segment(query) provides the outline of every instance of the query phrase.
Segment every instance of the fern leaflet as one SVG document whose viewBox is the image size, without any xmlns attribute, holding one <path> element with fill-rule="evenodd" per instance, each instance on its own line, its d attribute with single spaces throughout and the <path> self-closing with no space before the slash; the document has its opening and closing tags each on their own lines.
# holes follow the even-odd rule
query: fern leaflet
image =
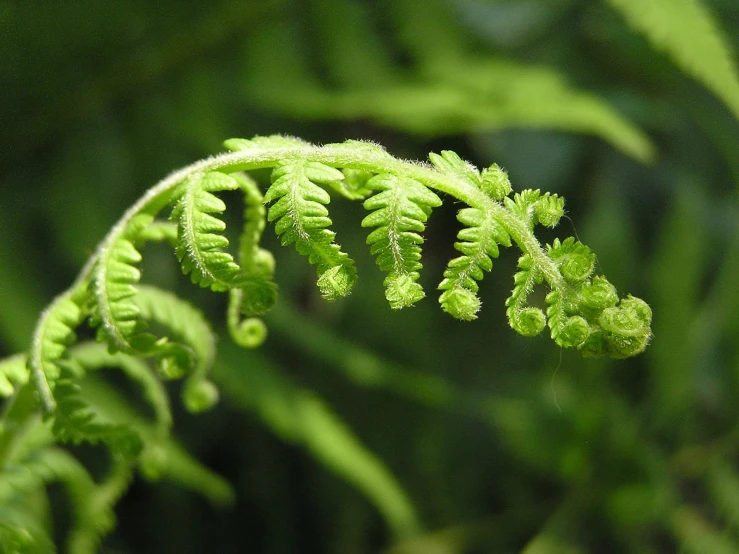
<svg viewBox="0 0 739 554">
<path fill-rule="evenodd" d="M 93 300 L 92 310 L 93 314 L 92 324 L 98 326 L 98 340 L 106 342 L 112 351 L 122 351 L 128 353 L 150 353 L 155 346 L 156 338 L 148 333 L 144 333 L 146 325 L 140 317 L 138 308 L 134 300 L 136 289 L 141 277 L 141 271 L 135 266 L 141 261 L 142 257 L 135 244 L 140 234 L 154 219 L 152 215 L 144 213 L 133 216 L 119 236 L 112 238 L 110 243 L 100 255 L 93 270 L 91 285 Z"/>
<path fill-rule="evenodd" d="M 541 309 L 527 306 L 527 300 L 534 287 L 542 282 L 543 277 L 540 271 L 535 265 L 531 256 L 526 254 L 518 260 L 519 271 L 514 275 L 514 288 L 510 296 L 506 301 L 507 308 L 506 313 L 509 323 L 514 330 L 524 336 L 536 336 L 541 332 L 546 324 L 546 317 Z"/>
<path fill-rule="evenodd" d="M 83 302 L 81 295 L 85 287 L 84 285 L 78 289 L 69 291 L 57 297 L 42 315 L 35 331 L 30 354 L 28 360 L 30 372 L 45 409 L 50 412 L 56 408 L 52 390 L 55 382 L 60 376 L 59 360 L 64 356 L 69 345 L 76 340 L 75 330 L 82 322 L 87 313 L 80 306 Z"/>
<path fill-rule="evenodd" d="M 215 291 L 225 291 L 237 285 L 242 275 L 241 269 L 230 254 L 221 250 L 230 243 L 222 233 L 225 229 L 225 223 L 214 215 L 224 213 L 226 204 L 212 193 L 239 189 L 239 184 L 235 179 L 223 173 L 217 172 L 209 172 L 204 175 L 191 178 L 188 182 L 184 192 L 172 214 L 172 219 L 177 221 L 180 240 L 175 251 L 182 265 L 183 272 L 190 275 L 192 282 L 203 287 L 209 287 Z"/>
<path fill-rule="evenodd" d="M 282 245 L 294 244 L 297 251 L 308 258 L 309 262 L 317 266 L 318 286 L 322 296 L 328 300 L 334 300 L 350 293 L 356 281 L 356 271 L 353 260 L 334 242 L 335 233 L 327 228 L 332 224 L 325 206 L 330 200 L 329 194 L 315 183 L 326 183 L 343 180 L 343 173 L 322 163 L 303 160 L 285 160 L 277 163 L 272 175 L 272 184 L 265 194 L 264 203 L 273 203 L 268 210 L 268 220 L 275 223 L 275 232 L 280 236 Z"/>
<path fill-rule="evenodd" d="M 59 440 L 76 444 L 87 442 L 93 443 L 104 442 L 114 451 L 122 454 L 128 458 L 134 458 L 141 452 L 143 445 L 140 437 L 129 426 L 106 424 L 96 420 L 95 415 L 80 397 L 79 393 L 80 387 L 70 379 L 62 379 L 56 382 L 55 396 L 57 403 L 52 429 Z"/>
<path fill-rule="evenodd" d="M 441 199 L 426 187 L 412 179 L 403 178 L 390 174 L 380 174 L 367 181 L 366 187 L 377 192 L 363 203 L 366 210 L 374 210 L 362 220 L 362 227 L 377 227 L 367 238 L 367 244 L 371 245 L 371 253 L 377 255 L 377 264 L 381 270 L 389 273 L 384 282 L 386 289 L 385 295 L 392 308 L 397 309 L 409 306 L 422 299 L 425 295 L 421 286 L 417 281 L 419 277 L 422 238 L 420 234 L 425 230 L 425 223 L 433 207 L 441 206 Z"/>
<path fill-rule="evenodd" d="M 444 279 L 437 288 L 444 291 L 439 298 L 442 309 L 459 319 L 468 320 L 476 319 L 476 314 L 481 304 L 477 294 L 479 288 L 477 282 L 483 278 L 483 271 L 490 271 L 493 266 L 492 258 L 499 257 L 498 243 L 510 247 L 511 242 L 508 234 L 491 214 L 477 208 L 466 208 L 459 211 L 457 219 L 467 227 L 458 233 L 459 241 L 453 246 L 464 255 L 450 260 L 444 273 Z"/>
</svg>

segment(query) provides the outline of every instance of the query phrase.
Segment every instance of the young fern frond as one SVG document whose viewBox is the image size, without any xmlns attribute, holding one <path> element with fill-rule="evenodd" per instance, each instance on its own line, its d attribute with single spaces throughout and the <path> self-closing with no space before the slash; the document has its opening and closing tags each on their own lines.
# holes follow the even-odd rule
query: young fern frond
<svg viewBox="0 0 739 554">
<path fill-rule="evenodd" d="M 25 354 L 17 354 L 0 361 L 0 398 L 6 398 L 12 396 L 19 387 L 27 383 L 29 379 L 29 373 Z"/>
<path fill-rule="evenodd" d="M 240 312 L 247 316 L 261 315 L 272 307 L 277 299 L 277 286 L 272 280 L 274 275 L 275 261 L 271 252 L 260 247 L 260 243 L 266 224 L 266 210 L 264 204 L 264 198 L 256 183 L 245 175 L 236 173 L 232 175 L 239 183 L 245 197 L 244 226 L 240 236 L 239 253 L 239 262 L 243 268 L 244 278 L 243 282 L 238 289 L 232 289 L 230 300 L 232 304 L 231 311 Z M 238 325 L 232 329 L 232 334 L 239 336 Z"/>
<path fill-rule="evenodd" d="M 268 220 L 275 223 L 275 232 L 280 236 L 282 245 L 294 244 L 297 251 L 308 258 L 310 263 L 316 265 L 319 289 L 323 297 L 331 301 L 350 294 L 357 278 L 353 260 L 334 241 L 335 233 L 327 228 L 332 224 L 325 206 L 330 202 L 329 193 L 315 183 L 329 183 L 344 180 L 344 175 L 336 169 L 318 161 L 296 160 L 277 161 L 272 177 L 272 183 L 264 197 L 264 203 L 272 203 L 268 212 Z"/>
<path fill-rule="evenodd" d="M 123 455 L 127 458 L 135 458 L 142 450 L 143 444 L 138 434 L 129 427 L 121 424 L 111 424 L 100 422 L 79 395 L 80 388 L 72 378 L 62 378 L 56 382 L 55 392 L 56 406 L 52 430 L 57 438 L 62 441 L 77 444 L 84 442 L 97 443 L 102 442 L 109 446 L 112 451 Z"/>
<path fill-rule="evenodd" d="M 514 288 L 510 296 L 506 301 L 507 308 L 506 313 L 510 325 L 515 331 L 524 336 L 536 336 L 543 330 L 546 323 L 546 317 L 541 309 L 528 306 L 527 301 L 535 286 L 541 284 L 543 280 L 543 276 L 541 272 L 536 266 L 531 256 L 526 254 L 521 256 L 518 262 L 519 271 L 514 275 Z"/>
<path fill-rule="evenodd" d="M 538 335 L 547 324 L 556 343 L 590 356 L 630 357 L 644 351 L 651 337 L 651 310 L 644 301 L 628 295 L 620 301 L 615 288 L 604 276 L 594 276 L 595 255 L 572 237 L 543 246 L 533 232 L 538 224 L 553 228 L 564 213 L 564 201 L 557 196 L 530 189 L 513 195 L 507 175 L 497 164 L 480 171 L 449 150 L 430 155 L 431 166 L 396 159 L 377 145 L 355 141 L 317 146 L 289 137 L 274 136 L 226 141 L 233 152 L 200 161 L 165 178 L 130 208 L 108 234 L 70 289 L 57 297 L 39 319 L 24 369 L 24 355 L 0 362 L 0 395 L 13 394 L 10 412 L 15 419 L 34 415 L 40 397 L 58 441 L 106 443 L 123 469 L 113 476 L 101 505 L 110 506 L 128 478 L 131 461 L 138 458 L 154 474 L 162 470 L 155 442 L 168 433 L 171 416 L 161 379 L 189 378 L 182 390 L 184 407 L 196 413 L 215 404 L 219 392 L 206 377 L 214 359 L 215 339 L 205 316 L 184 300 L 141 282 L 141 246 L 148 241 L 169 242 L 185 273 L 199 286 L 229 292 L 228 329 L 237 344 L 255 348 L 266 338 L 266 327 L 260 318 L 277 299 L 274 256 L 259 244 L 267 222 L 271 222 L 283 245 L 291 244 L 316 267 L 320 292 L 330 301 L 348 295 L 357 279 L 354 261 L 337 245 L 327 207 L 330 199 L 328 188 L 348 200 L 361 201 L 369 212 L 361 226 L 373 228 L 367 241 L 380 269 L 386 272 L 386 296 L 392 308 L 411 306 L 424 296 L 420 283 L 422 233 L 433 208 L 441 204 L 441 193 L 461 203 L 457 218 L 463 226 L 454 247 L 462 254 L 449 262 L 440 285 L 442 309 L 458 319 L 473 320 L 480 307 L 479 283 L 502 247 L 516 244 L 522 251 L 506 311 L 511 327 L 524 336 Z M 87 371 L 103 367 L 119 368 L 142 387 L 157 416 L 156 431 L 123 424 L 82 393 L 78 382 Z M 227 207 L 216 193 L 238 190 L 244 194 L 244 223 L 239 239 L 237 259 L 226 250 L 225 222 L 219 217 Z M 100 345 L 72 348 L 77 330 L 88 317 L 107 353 Z M 247 172 L 272 168 L 271 184 L 263 194 Z M 8 453 L 19 424 L 0 433 L 0 459 Z M 546 312 L 528 301 L 538 285 L 547 285 Z M 80 535 L 80 544 L 97 540 L 104 529 Z M 172 207 L 171 222 L 156 219 L 166 207 Z"/>
<path fill-rule="evenodd" d="M 519 219 L 525 223 L 530 230 L 533 230 L 535 225 L 539 224 L 549 227 L 555 227 L 564 213 L 564 200 L 555 194 L 546 193 L 542 195 L 539 190 L 533 190 L 527 189 L 515 194 L 513 198 L 507 197 L 503 199 L 506 206 L 510 212 L 518 216 Z"/>
<path fill-rule="evenodd" d="M 215 336 L 208 322 L 200 311 L 189 303 L 168 292 L 149 286 L 140 286 L 137 298 L 137 304 L 144 318 L 168 329 L 174 335 L 167 338 L 171 355 L 163 359 L 160 365 L 160 374 L 167 378 L 179 378 L 189 373 L 182 395 L 183 403 L 190 412 L 201 412 L 208 409 L 217 402 L 218 392 L 214 385 L 206 378 L 215 357 Z"/>
<path fill-rule="evenodd" d="M 84 285 L 66 292 L 57 297 L 41 316 L 37 325 L 28 359 L 29 369 L 36 389 L 47 412 L 55 409 L 53 390 L 54 383 L 60 377 L 61 369 L 58 363 L 64 356 L 69 345 L 75 342 L 76 338 L 75 330 L 82 322 L 88 313 L 81 306 L 85 303 L 83 290 L 87 287 Z"/>
<path fill-rule="evenodd" d="M 156 339 L 153 335 L 144 332 L 146 325 L 140 317 L 138 308 L 134 300 L 141 273 L 136 264 L 140 263 L 142 257 L 135 244 L 143 231 L 155 219 L 151 214 L 142 213 L 134 215 L 123 228 L 121 234 L 113 237 L 100 254 L 93 269 L 91 282 L 93 325 L 98 326 L 98 340 L 107 343 L 112 352 L 119 351 L 136 354 L 148 354 L 154 346 Z"/>
<path fill-rule="evenodd" d="M 225 212 L 226 204 L 212 193 L 239 189 L 239 183 L 232 177 L 223 173 L 213 171 L 201 176 L 195 176 L 189 180 L 181 197 L 172 213 L 172 219 L 177 221 L 180 240 L 175 249 L 176 254 L 182 265 L 183 272 L 190 275 L 192 282 L 203 287 L 209 287 L 215 291 L 225 291 L 237 285 L 242 275 L 241 269 L 230 254 L 221 250 L 230 243 L 223 233 L 227 225 L 215 215 Z"/>
<path fill-rule="evenodd" d="M 371 245 L 371 253 L 377 255 L 377 265 L 381 270 L 389 273 L 384 282 L 386 289 L 385 295 L 391 307 L 397 309 L 413 305 L 425 296 L 421 286 L 417 281 L 420 275 L 418 271 L 423 266 L 420 262 L 423 239 L 420 234 L 425 230 L 425 223 L 433 208 L 441 205 L 441 199 L 429 189 L 413 179 L 405 179 L 401 184 L 397 181 L 402 178 L 391 174 L 381 174 L 367 180 L 365 188 L 377 192 L 363 203 L 366 210 L 373 210 L 361 223 L 363 227 L 377 227 L 367 238 L 367 244 Z"/>
<path fill-rule="evenodd" d="M 216 397 L 214 392 L 206 393 L 205 367 L 212 358 L 182 326 L 169 327 L 179 338 L 158 337 L 146 331 L 147 321 L 161 319 L 164 313 L 153 306 L 179 306 L 165 317 L 171 324 L 181 307 L 186 312 L 181 321 L 203 320 L 180 302 L 150 290 L 141 297 L 138 245 L 151 239 L 173 242 L 176 255 L 194 283 L 219 291 L 230 290 L 228 321 L 230 335 L 243 346 L 259 346 L 267 334 L 264 324 L 257 317 L 273 306 L 278 292 L 273 280 L 274 256 L 259 245 L 266 224 L 271 221 L 283 245 L 291 244 L 317 268 L 318 287 L 325 298 L 332 300 L 349 294 L 357 278 L 353 260 L 336 245 L 327 208 L 330 189 L 351 200 L 361 200 L 370 212 L 361 225 L 374 228 L 367 239 L 381 269 L 388 272 L 385 293 L 393 309 L 411 305 L 424 297 L 418 281 L 421 264 L 421 234 L 432 208 L 440 205 L 439 191 L 467 204 L 457 214 L 463 226 L 454 247 L 462 254 L 449 262 L 440 285 L 442 309 L 459 319 L 473 320 L 480 306 L 478 285 L 502 246 L 518 245 L 522 252 L 512 294 L 506 303 L 508 320 L 516 332 L 533 337 L 548 324 L 554 341 L 561 346 L 577 348 L 587 355 L 625 357 L 642 352 L 650 339 L 651 312 L 646 304 L 630 295 L 620 302 L 614 288 L 603 276 L 593 277 L 594 254 L 571 237 L 542 247 L 533 232 L 537 224 L 554 228 L 564 213 L 564 200 L 556 195 L 528 189 L 514 195 L 506 173 L 495 164 L 480 171 L 450 150 L 429 156 L 433 168 L 397 159 L 375 144 L 352 140 L 318 147 L 292 137 L 276 136 L 228 140 L 226 144 L 233 152 L 199 162 L 166 178 L 132 207 L 105 240 L 72 289 L 54 303 L 39 321 L 28 365 L 46 408 L 53 409 L 52 389 L 67 345 L 75 340 L 74 331 L 91 312 L 93 325 L 112 351 L 159 358 L 162 375 L 176 377 L 193 371 L 207 405 Z M 226 250 L 225 222 L 218 217 L 227 208 L 217 192 L 240 189 L 245 197 L 244 226 L 239 240 L 238 261 Z M 272 167 L 271 184 L 263 195 L 247 171 Z M 535 287 L 544 283 L 549 286 L 546 311 L 527 302 Z M 173 203 L 172 224 L 154 219 L 161 210 Z M 211 335 L 201 324 L 203 337 Z"/>
<path fill-rule="evenodd" d="M 499 253 L 498 245 L 511 246 L 510 235 L 491 214 L 476 208 L 465 208 L 458 212 L 457 219 L 467 227 L 460 230 L 457 236 L 460 241 L 454 244 L 455 248 L 464 255 L 450 260 L 444 273 L 444 279 L 437 288 L 443 291 L 439 299 L 442 309 L 458 319 L 467 320 L 476 319 L 481 303 L 477 295 L 479 287 L 477 282 L 483 279 L 483 271 L 490 271 L 493 266 L 492 258 L 498 257 Z"/>
</svg>

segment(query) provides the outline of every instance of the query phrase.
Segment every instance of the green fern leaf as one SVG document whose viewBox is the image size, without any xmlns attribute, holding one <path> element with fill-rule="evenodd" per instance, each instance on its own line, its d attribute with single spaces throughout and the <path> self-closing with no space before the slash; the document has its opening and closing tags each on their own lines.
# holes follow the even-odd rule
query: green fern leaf
<svg viewBox="0 0 739 554">
<path fill-rule="evenodd" d="M 506 301 L 507 308 L 506 313 L 509 323 L 514 330 L 524 336 L 536 336 L 541 332 L 546 324 L 546 317 L 541 309 L 527 306 L 528 297 L 533 290 L 534 286 L 542 282 L 543 276 L 533 262 L 532 257 L 525 253 L 518 261 L 519 270 L 514 276 L 514 288 L 511 295 Z"/>
<path fill-rule="evenodd" d="M 654 46 L 664 51 L 673 58 L 674 62 L 687 73 L 707 87 L 727 105 L 737 119 L 739 119 L 739 77 L 732 53 L 732 48 L 706 6 L 698 0 L 608 0 L 609 4 L 623 15 L 634 28 L 647 36 Z"/>
<path fill-rule="evenodd" d="M 441 205 L 441 199 L 429 189 L 417 181 L 390 174 L 380 174 L 369 180 L 365 186 L 377 192 L 363 203 L 366 210 L 373 210 L 361 223 L 363 227 L 377 227 L 369 235 L 366 242 L 371 246 L 371 253 L 377 255 L 376 263 L 381 270 L 389 273 L 384 282 L 386 289 L 385 295 L 392 308 L 398 309 L 412 305 L 425 296 L 421 286 L 417 281 L 419 277 L 422 238 L 420 234 L 426 229 L 424 224 L 431 212 L 432 207 Z"/>
<path fill-rule="evenodd" d="M 460 158 L 455 152 L 447 150 L 443 150 L 440 155 L 435 153 L 430 153 L 429 158 L 432 164 L 440 171 L 445 174 L 454 176 L 478 188 L 482 187 L 482 179 L 479 171 L 476 167 Z"/>
<path fill-rule="evenodd" d="M 86 316 L 86 311 L 81 308 L 82 298 L 80 291 L 85 289 L 84 284 L 79 290 L 66 293 L 57 297 L 42 315 L 35 330 L 30 354 L 28 359 L 29 367 L 37 391 L 38 391 L 45 409 L 50 412 L 56 408 L 52 390 L 55 382 L 59 379 L 61 370 L 59 364 L 67 349 L 76 339 L 75 329 L 80 325 Z"/>
<path fill-rule="evenodd" d="M 166 366 L 165 370 L 169 376 L 178 377 L 187 372 L 191 374 L 182 392 L 183 403 L 190 412 L 201 412 L 212 407 L 218 401 L 218 391 L 212 383 L 206 379 L 215 357 L 215 346 L 216 338 L 203 313 L 188 302 L 172 294 L 153 287 L 141 286 L 136 300 L 143 317 L 169 329 L 175 335 L 166 340 L 167 349 L 162 348 Z"/>
<path fill-rule="evenodd" d="M 216 339 L 212 329 L 202 312 L 187 301 L 182 299 L 171 293 L 152 286 L 140 285 L 135 300 L 142 316 L 148 321 L 156 322 L 160 326 L 164 326 L 174 334 L 172 340 L 183 345 L 194 353 L 195 367 L 197 371 L 206 371 L 212 364 L 215 354 L 215 345 Z"/>
<path fill-rule="evenodd" d="M 554 240 L 552 245 L 548 245 L 548 255 L 557 265 L 563 277 L 570 283 L 579 283 L 584 281 L 590 277 L 595 268 L 595 256 L 588 246 L 576 241 L 572 236 L 561 242 L 558 238 Z"/>
<path fill-rule="evenodd" d="M 120 351 L 128 353 L 149 353 L 155 345 L 156 338 L 152 335 L 144 332 L 146 325 L 140 317 L 138 308 L 134 300 L 136 289 L 141 277 L 141 271 L 135 266 L 141 261 L 142 257 L 135 245 L 140 233 L 153 221 L 153 215 L 142 213 L 133 217 L 123 231 L 101 254 L 94 267 L 91 282 L 92 302 L 92 326 L 98 326 L 98 340 L 108 343 L 111 352 Z"/>
<path fill-rule="evenodd" d="M 9 397 L 15 392 L 17 388 L 27 383 L 29 378 L 29 372 L 27 366 L 27 360 L 25 354 L 18 354 L 13 356 L 0 360 L 0 398 L 5 398 Z"/>
<path fill-rule="evenodd" d="M 168 436 L 172 422 L 172 418 L 167 391 L 163 383 L 152 371 L 149 365 L 143 361 L 130 355 L 119 353 L 111 354 L 100 343 L 87 342 L 76 346 L 70 352 L 72 363 L 79 366 L 79 374 L 86 374 L 104 368 L 118 368 L 132 381 L 141 387 L 142 396 L 150 405 L 155 416 L 160 436 Z M 86 394 L 84 401 L 89 397 L 86 388 L 81 393 Z M 142 297 L 147 292 L 142 289 Z"/>
<path fill-rule="evenodd" d="M 547 312 L 548 323 L 551 331 L 551 338 L 560 346 L 565 348 L 578 347 L 584 343 L 592 331 L 588 321 L 583 317 L 577 314 L 577 310 L 566 302 L 560 292 L 556 291 L 552 291 L 546 296 L 546 301 L 548 305 Z"/>
<path fill-rule="evenodd" d="M 59 440 L 76 444 L 87 442 L 94 444 L 104 442 L 114 451 L 122 454 L 128 458 L 135 458 L 141 452 L 143 445 L 138 434 L 128 427 L 121 425 L 110 425 L 97 421 L 94 414 L 80 397 L 79 392 L 79 385 L 68 379 L 62 379 L 57 382 L 55 390 L 55 396 L 57 403 L 57 409 L 54 414 L 52 431 Z"/>
<path fill-rule="evenodd" d="M 240 286 L 241 291 L 237 294 L 232 291 L 230 302 L 238 297 L 240 310 L 247 316 L 260 315 L 269 310 L 277 300 L 277 286 L 273 281 L 275 262 L 273 255 L 268 251 L 260 247 L 260 243 L 266 224 L 266 212 L 263 195 L 254 181 L 243 174 L 234 174 L 233 178 L 237 180 L 245 195 L 244 226 L 240 236 L 239 261 L 243 269 L 244 281 Z"/>
<path fill-rule="evenodd" d="M 268 136 L 257 136 L 250 139 L 234 138 L 224 141 L 223 146 L 232 151 L 243 151 L 256 149 L 260 150 L 278 148 L 291 148 L 297 146 L 305 147 L 311 145 L 299 138 L 283 135 L 270 135 Z"/>
<path fill-rule="evenodd" d="M 316 184 L 343 180 L 343 173 L 322 163 L 302 160 L 279 161 L 272 174 L 272 184 L 267 191 L 264 198 L 265 203 L 273 203 L 268 210 L 268 220 L 275 223 L 275 232 L 280 236 L 282 245 L 294 244 L 297 251 L 308 258 L 309 262 L 317 266 L 318 286 L 325 299 L 332 300 L 348 295 L 356 281 L 356 271 L 353 260 L 334 242 L 335 233 L 327 228 L 332 224 L 325 206 L 330 200 L 329 193 Z"/>
<path fill-rule="evenodd" d="M 226 204 L 212 193 L 239 189 L 239 184 L 234 178 L 219 172 L 209 172 L 202 176 L 190 179 L 181 198 L 172 213 L 172 219 L 177 221 L 180 240 L 175 252 L 182 265 L 183 272 L 190 275 L 192 282 L 216 291 L 224 291 L 238 285 L 242 277 L 242 271 L 230 254 L 221 250 L 230 243 L 227 238 L 222 234 L 226 226 L 224 222 L 212 214 L 222 214 L 226 208 Z"/>
<path fill-rule="evenodd" d="M 546 193 L 542 195 L 539 190 L 526 189 L 514 195 L 513 200 L 509 197 L 504 197 L 504 203 L 511 213 L 515 214 L 527 224 L 529 229 L 533 229 L 536 224 L 541 224 L 548 227 L 555 227 L 564 213 L 564 199 L 554 194 Z"/>
<path fill-rule="evenodd" d="M 442 309 L 458 319 L 475 320 L 481 303 L 477 295 L 478 287 L 477 281 L 482 280 L 484 271 L 490 271 L 493 266 L 492 258 L 498 257 L 499 252 L 498 245 L 511 246 L 511 240 L 508 234 L 492 215 L 476 208 L 466 208 L 459 211 L 457 217 L 460 222 L 467 226 L 458 233 L 459 242 L 455 243 L 455 248 L 463 254 L 449 262 L 444 273 L 444 279 L 438 288 L 444 291 L 439 298 Z"/>
</svg>

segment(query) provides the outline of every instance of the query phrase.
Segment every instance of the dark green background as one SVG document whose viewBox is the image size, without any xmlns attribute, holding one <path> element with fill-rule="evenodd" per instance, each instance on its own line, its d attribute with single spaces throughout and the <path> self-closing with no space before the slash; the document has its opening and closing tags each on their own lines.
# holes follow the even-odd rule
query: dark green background
<svg viewBox="0 0 739 554">
<path fill-rule="evenodd" d="M 267 233 L 266 242 L 276 255 L 281 310 L 266 319 L 272 334 L 259 353 L 236 351 L 222 330 L 218 373 L 224 399 L 214 411 L 195 417 L 179 409 L 174 432 L 189 451 L 232 483 L 238 496 L 234 507 L 222 510 L 173 484 L 136 480 L 118 507 L 118 529 L 105 540 L 102 552 L 349 552 L 440 553 L 465 552 L 596 553 L 739 552 L 739 247 L 737 188 L 739 181 L 739 126 L 727 109 L 603 3 L 588 0 L 399 2 L 344 0 L 208 2 L 81 1 L 0 2 L 0 356 L 26 349 L 39 311 L 70 282 L 110 226 L 139 195 L 171 170 L 221 150 L 223 139 L 284 132 L 317 143 L 355 138 L 376 140 L 397 156 L 423 160 L 431 150 L 452 149 L 482 168 L 495 161 L 508 170 L 514 189 L 537 188 L 565 195 L 569 217 L 543 239 L 576 234 L 598 254 L 599 268 L 621 291 L 645 298 L 654 310 L 654 340 L 645 354 L 627 361 L 584 360 L 575 352 L 560 352 L 548 338 L 522 339 L 507 327 L 503 303 L 511 288 L 517 253 L 505 250 L 482 284 L 483 311 L 475 323 L 456 322 L 438 310 L 435 291 L 458 229 L 452 202 L 434 212 L 426 235 L 424 283 L 428 297 L 416 308 L 393 313 L 383 298 L 381 275 L 364 244 L 363 208 L 336 198 L 331 206 L 339 241 L 356 260 L 361 280 L 351 297 L 329 305 L 318 298 L 313 268 Z M 658 155 L 646 166 L 596 136 L 545 126 L 493 125 L 401 92 L 382 105 L 385 89 L 433 91 L 436 83 L 424 55 L 459 57 L 552 66 L 574 87 L 595 93 L 648 135 Z M 320 396 L 395 475 L 416 506 L 425 534 L 399 543 L 370 501 L 297 442 L 287 440 L 249 404 L 250 374 Z M 152 249 L 144 265 L 145 277 L 196 301 L 217 323 L 223 319 L 224 299 L 189 286 L 169 253 Z M 707 2 L 736 51 L 739 41 L 739 5 L 733 0 Z M 57 537 L 64 537 L 64 497 L 54 490 Z M 382 379 L 364 371 L 379 363 Z"/>
</svg>

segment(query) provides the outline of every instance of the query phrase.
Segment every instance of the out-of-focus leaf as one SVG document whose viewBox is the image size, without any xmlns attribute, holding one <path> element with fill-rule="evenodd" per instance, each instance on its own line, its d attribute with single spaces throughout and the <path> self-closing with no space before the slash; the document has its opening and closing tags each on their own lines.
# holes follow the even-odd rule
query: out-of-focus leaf
<svg viewBox="0 0 739 554">
<path fill-rule="evenodd" d="M 648 355 L 653 359 L 654 365 L 651 375 L 655 406 L 659 423 L 679 432 L 674 426 L 674 417 L 690 407 L 695 397 L 696 359 L 696 338 L 690 333 L 697 310 L 701 281 L 705 269 L 706 255 L 703 245 L 705 239 L 705 230 L 700 219 L 700 209 L 705 200 L 701 190 L 689 184 L 683 183 L 661 231 L 651 272 L 651 299 L 655 315 L 654 333 L 656 337 Z"/>
<path fill-rule="evenodd" d="M 250 362 L 247 368 L 240 367 L 243 363 L 243 352 L 220 358 L 231 362 L 217 362 L 214 368 L 214 379 L 222 389 L 226 397 L 243 409 L 256 412 L 270 429 L 285 440 L 304 445 L 313 456 L 330 470 L 354 485 L 373 502 L 398 537 L 412 536 L 418 532 L 420 525 L 414 506 L 400 485 L 384 463 L 359 440 L 350 429 L 317 394 L 294 386 L 258 352 L 250 352 Z"/>
<path fill-rule="evenodd" d="M 100 418 L 111 421 L 124 421 L 136 430 L 146 444 L 153 443 L 156 451 L 152 452 L 145 450 L 143 454 L 145 461 L 149 455 L 157 459 L 157 474 L 148 474 L 152 477 L 165 479 L 201 494 L 217 505 L 230 505 L 234 500 L 234 494 L 230 484 L 226 482 L 223 478 L 207 468 L 194 458 L 172 439 L 162 441 L 159 429 L 152 423 L 146 421 L 134 407 L 115 389 L 94 376 L 85 379 L 82 390 L 85 400 Z"/>
<path fill-rule="evenodd" d="M 728 106 L 737 119 L 739 119 L 739 76 L 730 45 L 724 37 L 721 29 L 701 0 L 608 0 L 609 4 L 623 15 L 634 28 L 648 37 L 656 47 L 667 52 L 681 69 L 705 85 Z"/>
</svg>

